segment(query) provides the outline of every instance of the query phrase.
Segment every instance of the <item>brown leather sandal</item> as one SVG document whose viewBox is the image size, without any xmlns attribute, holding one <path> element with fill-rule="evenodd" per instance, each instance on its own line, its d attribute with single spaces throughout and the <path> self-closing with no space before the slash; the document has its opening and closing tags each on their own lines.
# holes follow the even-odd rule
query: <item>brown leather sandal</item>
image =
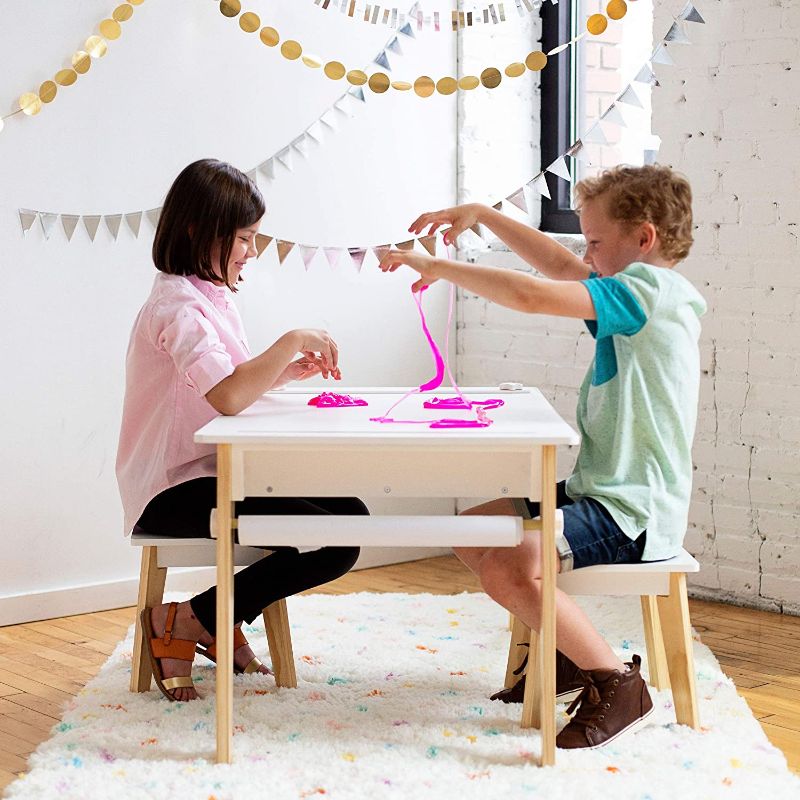
<svg viewBox="0 0 800 800">
<path fill-rule="evenodd" d="M 255 656 L 242 671 L 234 662 L 234 674 L 251 674 L 257 672 L 264 664 Z M 216 664 L 216 641 L 207 646 L 197 645 L 195 652 L 204 656 Z M 233 647 L 234 651 L 243 646 L 249 643 L 239 627 L 235 627 L 234 632 Z"/>
<path fill-rule="evenodd" d="M 143 631 L 143 638 L 146 645 L 154 678 L 159 689 L 169 701 L 175 702 L 176 698 L 171 694 L 172 690 L 180 688 L 194 688 L 191 676 L 183 676 L 164 679 L 161 668 L 160 659 L 166 658 L 182 660 L 193 662 L 195 653 L 196 642 L 191 640 L 173 639 L 172 632 L 178 603 L 170 602 L 168 610 L 164 634 L 162 638 L 154 635 L 151 618 L 152 607 L 147 607 L 141 613 L 141 623 Z"/>
</svg>

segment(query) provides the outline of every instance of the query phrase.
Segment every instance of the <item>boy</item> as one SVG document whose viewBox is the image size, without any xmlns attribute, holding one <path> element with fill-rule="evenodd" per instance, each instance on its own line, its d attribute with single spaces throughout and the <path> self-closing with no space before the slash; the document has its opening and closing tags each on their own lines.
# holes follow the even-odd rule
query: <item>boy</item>
<svg viewBox="0 0 800 800">
<path fill-rule="evenodd" d="M 667 559 L 680 552 L 687 522 L 692 473 L 691 446 L 695 427 L 699 385 L 699 318 L 707 308 L 702 296 L 673 267 L 687 256 L 692 242 L 691 191 L 687 181 L 664 166 L 618 167 L 576 185 L 577 204 L 587 247 L 583 261 L 550 238 L 487 207 L 473 204 L 421 215 L 408 229 L 415 234 L 449 225 L 443 237 L 448 245 L 475 223 L 484 224 L 524 260 L 552 280 L 543 280 L 522 272 L 439 259 L 411 251 L 389 251 L 380 262 L 382 271 L 393 271 L 404 263 L 420 273 L 413 291 L 442 278 L 511 309 L 583 319 L 596 342 L 596 352 L 579 392 L 576 419 L 583 441 L 572 476 L 558 485 L 557 504 L 563 517 L 563 534 L 557 541 L 560 572 L 593 564 Z M 653 708 L 636 656 L 624 665 L 572 599 L 557 589 L 557 693 L 561 698 L 581 690 L 578 711 L 557 737 L 558 748 L 598 748 L 642 724 Z M 517 548 L 460 548 L 455 554 L 477 575 L 489 595 L 532 628 L 538 627 L 540 604 L 540 537 L 530 533 Z M 464 512 L 475 514 L 516 514 L 511 499 L 498 499 Z M 494 694 L 492 699 L 521 703 L 525 677 L 514 687 Z M 528 503 L 533 516 L 539 515 L 538 504 Z"/>
</svg>

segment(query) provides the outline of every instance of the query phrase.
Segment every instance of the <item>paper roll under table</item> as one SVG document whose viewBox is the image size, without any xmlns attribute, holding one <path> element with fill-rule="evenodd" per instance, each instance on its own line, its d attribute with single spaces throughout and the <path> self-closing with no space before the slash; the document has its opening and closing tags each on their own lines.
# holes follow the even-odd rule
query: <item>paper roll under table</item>
<svg viewBox="0 0 800 800">
<path fill-rule="evenodd" d="M 429 547 L 516 546 L 522 542 L 523 522 L 519 517 L 505 516 L 366 516 L 314 515 L 246 515 L 238 517 L 238 541 L 240 545 L 259 546 L 290 546 L 319 547 L 326 546 Z M 215 512 L 212 511 L 212 535 L 216 535 Z"/>
</svg>

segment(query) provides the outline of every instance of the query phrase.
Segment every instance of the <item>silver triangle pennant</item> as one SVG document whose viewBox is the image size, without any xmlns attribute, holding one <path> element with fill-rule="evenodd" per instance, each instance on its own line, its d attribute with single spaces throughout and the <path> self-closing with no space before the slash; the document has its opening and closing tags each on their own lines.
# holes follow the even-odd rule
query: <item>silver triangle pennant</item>
<svg viewBox="0 0 800 800">
<path fill-rule="evenodd" d="M 109 215 L 104 215 L 104 219 L 107 227 L 115 241 L 117 240 L 122 218 L 122 214 L 113 214 Z"/>
<path fill-rule="evenodd" d="M 35 222 L 38 215 L 36 211 L 25 209 L 19 209 L 18 211 L 23 234 L 26 234 L 32 227 Z"/>
<path fill-rule="evenodd" d="M 525 213 L 529 211 L 523 188 L 521 188 L 511 195 L 506 197 L 505 199 Z"/>
<path fill-rule="evenodd" d="M 323 248 L 324 254 L 332 270 L 335 268 L 339 261 L 342 253 L 343 252 L 341 248 Z"/>
<path fill-rule="evenodd" d="M 58 214 L 46 212 L 40 212 L 39 217 L 41 225 L 45 237 L 48 241 L 58 219 Z"/>
<path fill-rule="evenodd" d="M 668 52 L 666 43 L 662 42 L 655 50 L 650 60 L 653 62 L 671 66 L 675 64 L 674 60 Z"/>
<path fill-rule="evenodd" d="M 413 31 L 412 27 L 410 23 L 407 22 L 400 28 L 399 33 L 406 36 L 410 38 L 415 38 L 415 35 Z"/>
<path fill-rule="evenodd" d="M 145 215 L 155 230 L 157 228 L 161 213 L 162 209 L 161 207 L 159 207 L 144 211 Z"/>
<path fill-rule="evenodd" d="M 92 242 L 94 242 L 95 238 L 101 218 L 101 215 L 82 215 L 84 226 Z"/>
<path fill-rule="evenodd" d="M 643 105 L 632 84 L 629 84 L 618 98 L 616 102 L 628 104 L 639 108 L 643 108 Z"/>
<path fill-rule="evenodd" d="M 67 241 L 71 241 L 74 232 L 80 218 L 80 215 L 70 214 L 60 214 L 61 222 Z"/>
<path fill-rule="evenodd" d="M 365 93 L 361 87 L 354 87 L 349 91 L 349 95 L 362 103 L 366 103 Z"/>
<path fill-rule="evenodd" d="M 534 190 L 547 199 L 551 199 L 549 188 L 544 173 L 541 173 L 527 184 Z"/>
<path fill-rule="evenodd" d="M 602 121 L 616 124 L 622 127 L 627 127 L 627 123 L 623 115 L 621 110 L 617 104 L 613 103 L 603 114 L 601 118 Z"/>
<path fill-rule="evenodd" d="M 608 141 L 603 130 L 598 123 L 596 123 L 584 133 L 582 138 L 584 142 L 593 143 L 604 145 L 608 144 Z"/>
<path fill-rule="evenodd" d="M 677 18 L 690 22 L 705 24 L 705 21 L 696 8 L 691 2 L 688 2 Z"/>
<path fill-rule="evenodd" d="M 136 239 L 139 235 L 142 216 L 141 210 L 136 212 L 126 213 L 124 216 L 126 223 Z"/>
<path fill-rule="evenodd" d="M 666 42 L 678 44 L 691 44 L 690 40 L 681 26 L 676 20 L 670 28 L 663 41 Z"/>
<path fill-rule="evenodd" d="M 360 272 L 367 252 L 365 248 L 347 248 L 349 254 L 358 271 Z"/>
<path fill-rule="evenodd" d="M 645 63 L 635 77 L 633 81 L 657 86 L 659 85 L 656 77 L 649 63 Z"/>
<path fill-rule="evenodd" d="M 300 252 L 306 271 L 308 270 L 310 265 L 317 253 L 319 248 L 318 246 L 301 245 L 298 245 Z"/>
<path fill-rule="evenodd" d="M 398 38 L 394 37 L 387 46 L 387 50 L 402 56 L 402 50 Z"/>
<path fill-rule="evenodd" d="M 374 62 L 388 71 L 391 71 L 391 66 L 389 62 L 388 57 L 384 49 L 374 60 Z"/>
<path fill-rule="evenodd" d="M 546 171 L 556 175 L 568 181 L 573 180 L 568 166 L 563 156 L 561 156 L 546 168 Z"/>
</svg>

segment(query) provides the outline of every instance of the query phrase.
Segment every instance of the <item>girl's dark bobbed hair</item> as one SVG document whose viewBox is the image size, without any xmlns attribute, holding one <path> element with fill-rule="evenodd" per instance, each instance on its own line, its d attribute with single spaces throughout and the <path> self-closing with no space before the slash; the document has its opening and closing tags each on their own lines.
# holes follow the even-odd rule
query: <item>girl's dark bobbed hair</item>
<svg viewBox="0 0 800 800">
<path fill-rule="evenodd" d="M 219 266 L 222 279 L 232 290 L 227 273 L 227 267 L 237 230 L 251 226 L 264 216 L 265 203 L 257 186 L 244 173 L 227 163 L 214 159 L 201 159 L 186 166 L 172 184 L 165 200 L 156 231 L 152 253 L 155 267 L 164 273 L 182 275 L 196 275 L 203 280 L 214 281 L 220 278 L 213 270 L 212 251 L 215 245 L 219 244 Z"/>
</svg>

